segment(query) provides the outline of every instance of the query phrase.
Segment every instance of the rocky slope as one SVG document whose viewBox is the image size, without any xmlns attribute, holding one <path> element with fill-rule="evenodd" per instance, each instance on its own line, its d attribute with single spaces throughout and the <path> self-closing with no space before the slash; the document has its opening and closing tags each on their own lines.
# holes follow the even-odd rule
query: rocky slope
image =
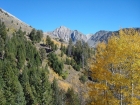
<svg viewBox="0 0 140 105">
<path fill-rule="evenodd" d="M 111 31 L 106 31 L 102 30 L 97 32 L 88 39 L 87 42 L 89 46 L 94 47 L 100 42 L 104 41 L 107 42 L 107 39 L 111 36 L 113 32 Z"/>
<path fill-rule="evenodd" d="M 0 21 L 3 22 L 5 23 L 3 24 L 5 24 L 8 31 L 9 36 L 11 34 L 20 28 L 21 28 L 22 31 L 26 31 L 26 34 L 30 33 L 32 29 L 33 28 L 29 25 L 25 23 L 16 17 L 11 14 L 0 8 Z"/>
</svg>

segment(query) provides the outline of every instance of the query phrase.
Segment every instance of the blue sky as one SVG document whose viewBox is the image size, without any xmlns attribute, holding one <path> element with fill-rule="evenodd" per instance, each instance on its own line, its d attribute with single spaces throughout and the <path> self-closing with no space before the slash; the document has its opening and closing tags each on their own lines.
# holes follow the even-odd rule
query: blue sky
<svg viewBox="0 0 140 105">
<path fill-rule="evenodd" d="M 67 27 L 73 30 L 77 30 L 85 34 L 92 33 L 94 33 L 100 30 L 104 30 L 113 31 L 118 30 L 121 28 L 125 28 L 140 27 L 140 0 L 0 0 L 0 8 L 1 8 L 12 14 L 21 20 L 28 24 L 37 29 L 41 29 L 45 32 L 47 31 L 51 31 L 62 25 Z"/>
</svg>

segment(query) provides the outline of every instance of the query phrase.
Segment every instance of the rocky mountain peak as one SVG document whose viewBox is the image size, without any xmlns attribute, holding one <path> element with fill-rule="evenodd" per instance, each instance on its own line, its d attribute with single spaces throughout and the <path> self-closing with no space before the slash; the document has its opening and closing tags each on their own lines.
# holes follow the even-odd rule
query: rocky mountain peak
<svg viewBox="0 0 140 105">
<path fill-rule="evenodd" d="M 68 30 L 66 29 L 70 30 L 70 29 L 64 26 L 60 26 L 59 29 L 65 29 Z"/>
<path fill-rule="evenodd" d="M 54 31 L 50 32 L 51 36 L 54 36 L 58 38 L 62 39 L 67 42 L 69 41 L 69 36 L 72 32 L 70 29 L 64 26 L 60 26 L 60 27 L 55 29 Z"/>
<path fill-rule="evenodd" d="M 66 42 L 69 42 L 69 40 L 71 37 L 74 43 L 78 40 L 81 40 L 86 41 L 87 40 L 86 36 L 77 30 L 72 30 L 64 26 L 61 26 L 55 29 L 55 30 L 51 32 L 47 32 L 47 36 L 48 35 L 52 37 L 56 37 L 62 39 Z"/>
</svg>

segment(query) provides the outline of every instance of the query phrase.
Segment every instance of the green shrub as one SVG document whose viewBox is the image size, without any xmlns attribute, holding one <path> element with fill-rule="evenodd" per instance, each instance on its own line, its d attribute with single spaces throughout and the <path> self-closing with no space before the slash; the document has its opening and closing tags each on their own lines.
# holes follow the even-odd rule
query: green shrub
<svg viewBox="0 0 140 105">
<path fill-rule="evenodd" d="M 62 78 L 65 80 L 66 79 L 68 75 L 68 71 L 64 71 L 62 74 Z"/>
<path fill-rule="evenodd" d="M 87 77 L 85 75 L 81 75 L 79 79 L 82 83 L 85 83 L 87 81 Z"/>
<path fill-rule="evenodd" d="M 80 71 L 80 66 L 76 64 L 72 67 L 77 71 Z"/>
</svg>

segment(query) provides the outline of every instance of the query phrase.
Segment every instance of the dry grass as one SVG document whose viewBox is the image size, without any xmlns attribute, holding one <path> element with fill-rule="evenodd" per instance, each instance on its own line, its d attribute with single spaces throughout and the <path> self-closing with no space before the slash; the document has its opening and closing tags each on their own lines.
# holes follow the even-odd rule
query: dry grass
<svg viewBox="0 0 140 105">
<path fill-rule="evenodd" d="M 51 39 L 54 43 L 55 44 L 59 47 L 57 48 L 60 48 L 61 44 L 62 43 L 55 40 L 56 39 Z"/>
<path fill-rule="evenodd" d="M 58 86 L 62 89 L 66 91 L 67 91 L 67 89 L 72 87 L 72 85 L 70 83 L 63 81 L 58 80 Z"/>
<path fill-rule="evenodd" d="M 54 43 L 55 44 L 58 46 L 59 49 L 61 46 L 61 42 L 58 41 L 52 38 L 51 39 Z M 46 41 L 45 43 L 46 40 L 46 37 L 43 37 L 42 40 L 45 45 Z M 64 46 L 67 46 L 67 44 L 63 43 Z"/>
<path fill-rule="evenodd" d="M 52 70 L 54 69 L 49 68 L 49 80 L 52 84 L 54 78 L 57 79 L 58 83 L 58 86 L 65 91 L 67 91 L 68 88 L 72 87 L 71 84 L 63 80 L 61 76 L 60 76 L 56 73 Z"/>
<path fill-rule="evenodd" d="M 52 82 L 54 78 L 58 80 L 62 80 L 62 77 L 60 76 L 55 72 L 54 71 L 53 69 L 49 67 L 49 81 Z"/>
</svg>

